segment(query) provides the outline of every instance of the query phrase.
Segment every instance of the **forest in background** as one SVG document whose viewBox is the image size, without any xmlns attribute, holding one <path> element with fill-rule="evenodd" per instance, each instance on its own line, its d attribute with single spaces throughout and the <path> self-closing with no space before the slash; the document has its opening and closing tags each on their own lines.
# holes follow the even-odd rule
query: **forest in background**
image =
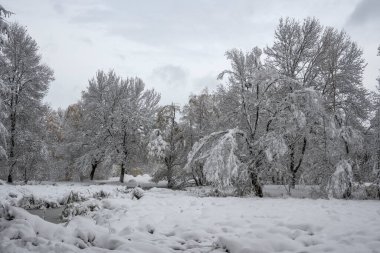
<svg viewBox="0 0 380 253">
<path fill-rule="evenodd" d="M 30 36 L 23 24 L 7 23 L 5 19 L 12 13 L 0 6 L 1 51 L 0 56 L 0 177 L 10 182 L 35 180 L 72 181 L 100 179 L 118 175 L 123 183 L 125 173 L 151 173 L 156 181 L 166 180 L 170 189 L 192 184 L 213 186 L 220 190 L 232 188 L 237 196 L 252 193 L 262 197 L 262 187 L 266 184 L 283 184 L 293 188 L 296 184 L 319 185 L 325 195 L 349 199 L 355 184 L 371 183 L 373 197 L 380 198 L 380 102 L 379 91 L 370 91 L 364 87 L 362 80 L 366 63 L 361 49 L 346 32 L 322 24 L 315 18 L 307 18 L 301 21 L 290 18 L 281 18 L 275 31 L 273 44 L 265 48 L 254 48 L 246 52 L 239 49 L 227 50 L 226 56 L 231 68 L 220 71 L 218 88 L 212 91 L 204 90 L 198 94 L 190 95 L 187 103 L 182 106 L 176 104 L 160 105 L 160 94 L 145 87 L 144 81 L 137 77 L 122 77 L 113 71 L 100 70 L 91 78 L 79 101 L 67 108 L 55 110 L 42 102 L 54 77 L 53 69 L 43 63 L 37 42 Z"/>
</svg>

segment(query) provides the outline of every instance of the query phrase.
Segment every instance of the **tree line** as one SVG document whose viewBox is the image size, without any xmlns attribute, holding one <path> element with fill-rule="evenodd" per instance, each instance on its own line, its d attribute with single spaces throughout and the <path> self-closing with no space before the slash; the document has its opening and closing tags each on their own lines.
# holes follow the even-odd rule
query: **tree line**
<svg viewBox="0 0 380 253">
<path fill-rule="evenodd" d="M 11 14 L 1 7 L 0 12 L 3 36 L 0 55 L 0 82 L 1 88 L 0 143 L 1 175 L 10 182 L 14 180 L 76 180 L 106 178 L 115 173 L 124 181 L 124 175 L 134 170 L 153 173 L 154 180 L 167 180 L 169 187 L 181 187 L 189 184 L 212 185 L 218 188 L 233 188 L 237 194 L 254 193 L 258 196 L 263 196 L 263 185 L 268 183 L 289 185 L 289 189 L 300 183 L 323 186 L 327 194 L 334 196 L 350 197 L 353 183 L 371 182 L 378 187 L 380 178 L 380 102 L 379 92 L 371 92 L 362 85 L 363 73 L 366 65 L 362 50 L 346 32 L 327 26 L 322 26 L 316 18 L 307 18 L 300 21 L 290 18 L 281 19 L 275 31 L 273 44 L 264 48 L 255 47 L 247 52 L 234 48 L 225 53 L 230 67 L 219 74 L 220 85 L 213 91 L 204 90 L 198 94 L 192 94 L 183 106 L 160 104 L 160 95 L 152 89 L 147 89 L 143 81 L 137 77 L 124 78 L 111 71 L 100 70 L 90 80 L 79 101 L 65 109 L 54 110 L 42 102 L 54 77 L 52 69 L 42 63 L 37 44 L 22 25 L 5 23 L 4 18 Z"/>
</svg>

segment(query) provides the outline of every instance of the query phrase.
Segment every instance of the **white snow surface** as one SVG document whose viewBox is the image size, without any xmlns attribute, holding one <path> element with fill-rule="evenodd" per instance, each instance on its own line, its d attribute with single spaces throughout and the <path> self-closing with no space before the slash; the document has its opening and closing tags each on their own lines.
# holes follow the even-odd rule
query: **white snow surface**
<svg viewBox="0 0 380 253">
<path fill-rule="evenodd" d="M 19 252 L 169 252 L 228 252 L 232 253 L 271 252 L 380 252 L 380 201 L 346 200 L 319 200 L 286 198 L 265 198 L 261 199 L 252 197 L 243 198 L 227 197 L 223 198 L 207 197 L 198 197 L 189 191 L 174 191 L 167 189 L 154 188 L 145 192 L 142 198 L 138 200 L 130 196 L 114 195 L 107 199 L 99 200 L 100 209 L 84 217 L 78 216 L 66 224 L 52 224 L 17 207 L 6 206 L 0 210 L 0 252 L 8 253 Z M 4 192 L 3 188 L 8 186 L 0 185 L 1 192 Z"/>
<path fill-rule="evenodd" d="M 9 185 L 4 182 L 0 182 L 0 204 L 8 204 L 14 206 L 19 206 L 21 198 L 25 196 L 29 197 L 32 196 L 37 199 L 51 203 L 54 203 L 59 206 L 62 201 L 69 196 L 70 192 L 76 192 L 80 193 L 80 196 L 84 198 L 90 198 L 95 194 L 101 191 L 115 197 L 120 195 L 120 191 L 124 190 L 126 186 L 132 188 L 137 186 L 146 187 L 162 187 L 166 186 L 167 182 L 161 181 L 157 183 L 151 182 L 151 176 L 145 174 L 143 175 L 139 175 L 135 177 L 131 175 L 125 175 L 124 182 L 123 184 L 119 183 L 119 178 L 111 178 L 107 180 L 96 180 L 93 182 L 55 182 L 57 183 L 49 182 L 45 182 L 39 183 L 31 182 L 31 184 L 21 185 L 16 184 L 14 185 Z"/>
</svg>

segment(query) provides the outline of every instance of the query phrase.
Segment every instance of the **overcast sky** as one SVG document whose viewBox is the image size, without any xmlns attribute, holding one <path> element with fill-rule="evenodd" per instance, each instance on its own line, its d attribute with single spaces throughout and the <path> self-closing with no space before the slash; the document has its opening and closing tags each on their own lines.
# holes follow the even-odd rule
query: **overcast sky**
<svg viewBox="0 0 380 253">
<path fill-rule="evenodd" d="M 377 54 L 377 48 L 380 43 L 380 0 L 267 0 L 263 1 L 243 0 L 127 0 L 0 0 L 0 4 L 15 13 L 10 19 L 27 26 L 30 34 L 39 44 L 43 59 L 55 72 L 55 80 L 51 85 L 46 101 L 54 108 L 64 107 L 76 102 L 87 85 L 98 69 L 108 70 L 113 69 L 121 76 L 140 76 L 149 88 L 153 87 L 162 94 L 162 104 L 174 102 L 183 104 L 190 93 L 196 93 L 207 87 L 211 90 L 217 86 L 216 75 L 229 66 L 223 53 L 230 48 L 239 48 L 247 51 L 255 46 L 264 47 L 272 44 L 274 31 L 280 17 L 292 17 L 300 19 L 310 16 L 318 17 L 322 24 L 346 30 L 364 51 L 364 56 L 368 64 L 365 72 L 364 85 L 373 89 L 379 74 L 380 58 Z"/>
</svg>

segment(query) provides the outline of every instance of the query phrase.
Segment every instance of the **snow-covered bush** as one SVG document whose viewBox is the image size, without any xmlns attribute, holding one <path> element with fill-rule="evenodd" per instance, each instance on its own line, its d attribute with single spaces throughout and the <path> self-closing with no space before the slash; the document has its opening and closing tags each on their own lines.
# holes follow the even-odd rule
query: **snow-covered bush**
<svg viewBox="0 0 380 253">
<path fill-rule="evenodd" d="M 23 196 L 17 203 L 17 206 L 26 209 L 32 209 L 51 208 L 55 208 L 59 206 L 59 203 L 52 201 L 47 200 L 45 199 L 41 199 L 32 195 L 25 195 L 27 196 Z"/>
<path fill-rule="evenodd" d="M 350 164 L 347 160 L 340 160 L 336 166 L 336 170 L 335 171 L 331 176 L 327 185 L 327 189 L 328 197 L 331 198 L 348 198 L 352 195 L 353 177 L 352 168 Z"/>
<path fill-rule="evenodd" d="M 143 197 L 144 195 L 144 190 L 139 187 L 135 187 L 132 191 L 131 193 L 132 195 L 132 199 L 135 198 L 138 200 L 139 199 Z"/>
<path fill-rule="evenodd" d="M 61 204 L 67 205 L 68 204 L 76 202 L 82 202 L 88 200 L 88 198 L 84 196 L 79 192 L 75 192 L 71 191 L 61 202 Z"/>
<path fill-rule="evenodd" d="M 96 192 L 93 194 L 93 198 L 97 199 L 101 200 L 99 199 L 108 198 L 110 195 L 111 194 L 102 190 L 98 191 L 100 192 Z"/>
<path fill-rule="evenodd" d="M 376 184 L 373 184 L 369 185 L 365 185 L 364 188 L 367 200 L 368 199 L 380 199 L 380 186 Z"/>
<path fill-rule="evenodd" d="M 99 204 L 97 201 L 85 201 L 87 202 L 79 203 L 71 203 L 65 206 L 64 210 L 62 211 L 61 218 L 64 221 L 68 221 L 72 219 L 74 217 L 79 215 L 83 216 L 89 214 L 89 213 L 100 209 Z"/>
</svg>

